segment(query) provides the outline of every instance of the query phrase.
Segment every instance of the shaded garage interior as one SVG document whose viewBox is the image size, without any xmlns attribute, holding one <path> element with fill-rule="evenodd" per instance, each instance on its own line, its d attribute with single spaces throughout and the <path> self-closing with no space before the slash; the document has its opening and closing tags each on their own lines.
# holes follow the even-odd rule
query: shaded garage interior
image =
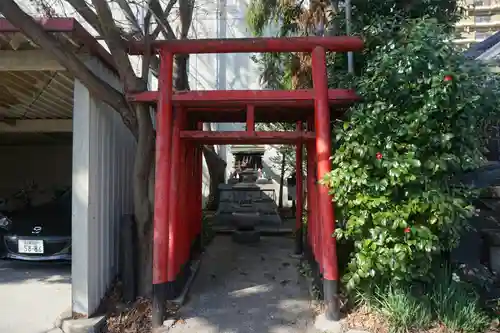
<svg viewBox="0 0 500 333">
<path fill-rule="evenodd" d="M 27 70 L 22 62 L 31 62 L 35 65 L 44 66 L 43 62 L 38 64 L 35 55 L 41 55 L 40 51 L 31 52 L 10 50 L 2 52 L 1 59 L 4 64 L 0 77 L 0 162 L 0 211 L 16 211 L 24 209 L 28 206 L 38 206 L 52 201 L 58 193 L 71 187 L 72 177 L 72 124 L 73 102 L 73 78 L 66 72 L 52 68 L 52 70 Z M 69 237 L 71 230 L 71 220 L 60 228 L 66 228 Z M 15 248 L 17 244 L 13 241 L 5 245 Z M 46 248 L 50 252 L 57 252 L 55 248 Z M 54 243 L 52 247 L 60 245 Z"/>
<path fill-rule="evenodd" d="M 51 201 L 59 190 L 70 187 L 72 182 L 72 148 L 73 78 L 65 71 L 22 71 L 17 69 L 13 71 L 2 70 L 0 74 L 0 210 L 5 211 L 24 210 L 27 197 L 34 207 Z M 4 298 L 14 300 L 0 305 L 0 310 L 3 314 L 0 326 L 0 331 L 19 333 L 41 332 L 51 328 L 56 317 L 71 306 L 71 266 L 51 263 L 39 263 L 5 260 L 0 262 L 0 292 Z M 44 250 L 48 252 L 60 251 L 64 245 L 59 244 L 44 244 Z M 61 228 L 71 236 L 71 219 Z M 12 240 L 9 244 L 5 239 L 5 245 L 17 251 L 17 243 Z M 26 317 L 26 311 L 32 314 Z"/>
<path fill-rule="evenodd" d="M 58 189 L 71 187 L 70 221 L 72 266 L 49 263 L 18 262 L 0 260 L 0 295 L 17 295 L 15 302 L 4 302 L 0 307 L 0 312 L 6 314 L 0 323 L 0 332 L 33 333 L 52 327 L 55 318 L 62 312 L 70 310 L 82 315 L 92 315 L 118 272 L 119 225 L 122 215 L 132 213 L 132 197 L 131 184 L 136 141 L 125 126 L 117 112 L 94 97 L 82 83 L 75 79 L 47 52 L 40 49 L 6 20 L 0 18 L 0 211 L 22 209 L 24 195 L 29 191 L 32 205 L 38 205 L 51 200 Z M 76 54 L 95 75 L 119 91 L 121 86 L 109 54 L 74 18 L 57 18 L 44 21 L 44 29 Z M 34 313 L 28 321 L 26 313 Z"/>
<path fill-rule="evenodd" d="M 34 71 L 24 72 L 3 71 L 0 76 L 0 145 L 0 154 L 1 158 L 0 169 L 0 210 L 10 210 L 22 208 L 24 197 L 28 196 L 32 200 L 32 204 L 37 205 L 49 200 L 53 196 L 55 191 L 71 186 L 72 176 L 72 124 L 73 100 L 73 79 L 63 72 Z"/>
<path fill-rule="evenodd" d="M 23 204 L 21 199 L 29 194 L 33 197 L 33 204 L 38 204 L 49 199 L 55 189 L 71 186 L 72 140 L 72 121 L 74 90 L 74 78 L 56 61 L 46 52 L 42 50 L 6 21 L 3 18 L 0 22 L 0 157 L 0 209 L 18 209 Z M 78 44 L 68 35 L 64 35 L 65 43 Z M 53 33 L 58 40 L 64 36 L 59 33 Z"/>
</svg>

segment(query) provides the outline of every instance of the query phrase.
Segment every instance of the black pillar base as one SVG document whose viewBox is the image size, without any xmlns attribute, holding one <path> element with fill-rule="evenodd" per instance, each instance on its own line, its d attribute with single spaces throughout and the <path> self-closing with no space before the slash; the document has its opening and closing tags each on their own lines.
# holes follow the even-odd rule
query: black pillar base
<svg viewBox="0 0 500 333">
<path fill-rule="evenodd" d="M 341 316 L 340 315 L 340 304 L 338 294 L 338 281 L 332 280 L 323 279 L 323 284 L 324 300 L 325 308 L 326 312 L 325 313 L 326 319 L 333 321 L 339 321 Z"/>
<path fill-rule="evenodd" d="M 177 293 L 176 297 L 179 297 L 181 294 L 191 274 L 191 261 L 187 261 L 189 262 L 185 263 L 181 270 L 181 271 L 177 280 Z"/>
<path fill-rule="evenodd" d="M 165 284 L 165 300 L 172 300 L 176 298 L 177 296 L 177 294 L 176 281 L 170 281 Z"/>
<path fill-rule="evenodd" d="M 153 284 L 153 291 L 152 314 L 152 322 L 153 328 L 161 327 L 165 318 L 165 314 L 166 294 L 167 283 L 161 283 L 159 284 Z"/>
<path fill-rule="evenodd" d="M 202 240 L 201 233 L 195 237 L 192 247 L 191 254 L 191 260 L 198 258 L 202 251 Z"/>
<path fill-rule="evenodd" d="M 313 260 L 312 248 L 311 247 L 308 243 L 307 240 L 305 246 L 303 250 L 304 253 L 303 258 L 309 263 L 311 263 Z"/>
<path fill-rule="evenodd" d="M 192 274 L 191 269 L 191 261 L 188 261 L 181 269 L 177 276 L 175 280 L 167 283 L 166 288 L 165 295 L 165 299 L 170 301 L 174 300 L 180 296 L 191 274 Z"/>
<path fill-rule="evenodd" d="M 295 249 L 294 253 L 297 255 L 299 255 L 303 253 L 303 230 L 302 228 L 298 228 L 300 229 L 296 230 L 295 239 Z"/>
</svg>

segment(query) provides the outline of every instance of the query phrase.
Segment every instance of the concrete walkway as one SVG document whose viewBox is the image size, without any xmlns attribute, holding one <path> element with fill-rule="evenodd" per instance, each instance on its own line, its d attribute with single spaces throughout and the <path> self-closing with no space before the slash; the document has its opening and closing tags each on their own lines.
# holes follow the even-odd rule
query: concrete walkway
<svg viewBox="0 0 500 333">
<path fill-rule="evenodd" d="M 70 265 L 65 265 L 49 263 L 32 263 L 0 260 L 0 333 L 47 333 L 54 327 L 54 320 L 71 305 L 71 296 Z"/>
<path fill-rule="evenodd" d="M 233 243 L 230 236 L 217 236 L 204 254 L 200 270 L 192 288 L 188 302 L 180 311 L 180 319 L 167 332 L 176 333 L 313 333 L 313 308 L 304 281 L 297 270 L 298 260 L 289 257 L 293 250 L 293 239 L 281 237 L 262 237 L 261 243 L 254 245 L 242 245 Z"/>
</svg>

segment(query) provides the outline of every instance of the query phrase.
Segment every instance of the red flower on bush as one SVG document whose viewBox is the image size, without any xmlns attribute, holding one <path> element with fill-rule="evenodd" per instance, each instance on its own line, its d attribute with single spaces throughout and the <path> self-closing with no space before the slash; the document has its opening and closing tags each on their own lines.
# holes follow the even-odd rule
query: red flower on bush
<svg viewBox="0 0 500 333">
<path fill-rule="evenodd" d="M 411 228 L 410 227 L 406 227 L 404 230 L 405 233 L 410 233 L 411 232 Z"/>
<path fill-rule="evenodd" d="M 383 156 L 380 152 L 377 152 L 376 154 L 376 158 L 377 160 L 381 160 Z"/>
<path fill-rule="evenodd" d="M 447 75 L 444 77 L 444 81 L 447 82 L 449 82 L 453 80 L 453 77 L 451 75 Z"/>
</svg>

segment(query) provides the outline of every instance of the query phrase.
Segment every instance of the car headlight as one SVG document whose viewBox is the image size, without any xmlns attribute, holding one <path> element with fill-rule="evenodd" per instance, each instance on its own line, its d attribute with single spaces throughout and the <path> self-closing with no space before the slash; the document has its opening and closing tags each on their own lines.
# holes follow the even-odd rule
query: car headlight
<svg viewBox="0 0 500 333">
<path fill-rule="evenodd" d="M 12 223 L 12 222 L 8 217 L 1 215 L 0 216 L 0 228 L 9 229 L 11 227 Z"/>
</svg>

